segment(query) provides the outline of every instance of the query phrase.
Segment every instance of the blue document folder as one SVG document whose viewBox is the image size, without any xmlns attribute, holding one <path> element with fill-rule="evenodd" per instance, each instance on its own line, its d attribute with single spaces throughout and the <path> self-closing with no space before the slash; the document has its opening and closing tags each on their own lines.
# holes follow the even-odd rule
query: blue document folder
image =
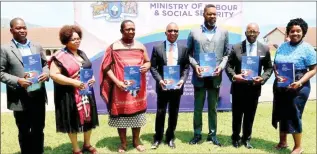
<svg viewBox="0 0 317 154">
<path fill-rule="evenodd" d="M 216 68 L 216 58 L 215 53 L 200 53 L 199 56 L 199 64 L 202 70 L 202 72 L 201 70 L 202 77 L 207 77 L 214 76 L 214 72 Z"/>
<path fill-rule="evenodd" d="M 31 54 L 33 55 L 23 56 L 22 59 L 24 67 L 24 71 L 26 74 L 26 79 L 32 82 L 32 85 L 27 88 L 28 93 L 29 92 L 37 90 L 41 88 L 42 85 L 43 84 L 38 82 L 38 78 L 42 73 L 43 69 L 42 68 L 41 58 L 40 54 Z"/>
<path fill-rule="evenodd" d="M 93 70 L 91 69 L 80 69 L 80 81 L 84 83 L 85 84 L 85 88 L 86 89 L 80 90 L 80 95 L 88 95 L 92 94 L 92 89 L 88 84 L 88 82 L 91 78 L 92 80 L 93 74 Z"/>
<path fill-rule="evenodd" d="M 292 63 L 278 63 L 277 62 L 276 67 L 278 74 L 277 86 L 280 87 L 288 87 L 289 85 L 295 81 L 295 73 L 294 64 Z"/>
<path fill-rule="evenodd" d="M 175 89 L 180 79 L 180 66 L 178 65 L 174 66 L 164 66 L 163 69 L 163 73 L 164 77 L 163 78 L 166 85 L 166 89 L 171 90 L 171 89 Z"/>
<path fill-rule="evenodd" d="M 243 74 L 245 79 L 249 81 L 252 81 L 254 76 L 255 77 L 258 76 L 259 70 L 259 56 L 242 56 L 241 75 L 242 74 Z"/>
<path fill-rule="evenodd" d="M 140 70 L 139 71 L 140 67 L 141 66 L 125 66 L 124 69 L 124 81 L 127 86 L 127 91 L 134 90 L 139 90 L 140 88 L 140 81 L 141 77 Z"/>
</svg>

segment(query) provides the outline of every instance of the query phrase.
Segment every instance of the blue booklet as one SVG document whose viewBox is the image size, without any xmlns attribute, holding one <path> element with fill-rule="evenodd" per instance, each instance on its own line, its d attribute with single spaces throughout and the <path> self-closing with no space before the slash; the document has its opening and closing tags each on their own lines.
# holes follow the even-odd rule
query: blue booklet
<svg viewBox="0 0 317 154">
<path fill-rule="evenodd" d="M 259 56 L 242 56 L 241 75 L 242 74 L 243 74 L 245 79 L 249 81 L 252 81 L 254 76 L 255 77 L 258 76 L 259 70 Z"/>
<path fill-rule="evenodd" d="M 295 81 L 295 73 L 294 64 L 292 63 L 278 63 L 277 62 L 276 67 L 278 74 L 277 86 L 280 87 L 288 87 L 289 85 Z"/>
<path fill-rule="evenodd" d="M 140 88 L 140 81 L 141 77 L 140 70 L 139 71 L 140 67 L 141 66 L 125 66 L 124 69 L 124 82 L 127 86 L 127 91 L 134 90 L 139 90 Z"/>
<path fill-rule="evenodd" d="M 27 92 L 29 92 L 37 90 L 41 88 L 42 85 L 43 84 L 38 82 L 38 78 L 42 73 L 43 69 L 42 68 L 41 58 L 40 54 L 31 54 L 33 55 L 24 56 L 23 55 L 22 60 L 24 67 L 24 71 L 26 75 L 26 79 L 32 82 L 32 85 L 27 88 Z"/>
<path fill-rule="evenodd" d="M 166 85 L 166 89 L 171 90 L 171 89 L 175 89 L 180 79 L 180 66 L 178 65 L 174 66 L 163 66 L 163 76 L 164 76 L 163 78 Z"/>
<path fill-rule="evenodd" d="M 85 89 L 81 90 L 80 89 L 80 93 L 79 91 L 80 95 L 91 95 L 92 93 L 92 88 L 88 85 L 88 81 L 93 77 L 93 70 L 91 69 L 80 69 L 80 81 L 84 83 L 85 85 Z"/>
<path fill-rule="evenodd" d="M 199 56 L 199 64 L 202 70 L 202 72 L 201 70 L 202 77 L 207 77 L 214 76 L 214 72 L 216 68 L 216 58 L 215 53 L 200 53 Z"/>
</svg>

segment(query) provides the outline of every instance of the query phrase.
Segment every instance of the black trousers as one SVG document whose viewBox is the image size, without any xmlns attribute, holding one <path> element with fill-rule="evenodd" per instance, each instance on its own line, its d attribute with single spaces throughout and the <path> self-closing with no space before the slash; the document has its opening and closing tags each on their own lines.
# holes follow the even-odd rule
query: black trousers
<svg viewBox="0 0 317 154">
<path fill-rule="evenodd" d="M 27 108 L 22 111 L 14 111 L 13 113 L 15 118 L 19 133 L 18 136 L 21 152 L 23 154 L 40 154 L 44 152 L 44 137 L 45 117 L 45 105 L 47 105 L 43 102 L 39 103 L 38 102 L 28 101 Z"/>
<path fill-rule="evenodd" d="M 256 111 L 258 103 L 258 95 L 251 94 L 249 93 L 245 95 L 237 94 L 232 93 L 232 131 L 233 133 L 231 137 L 233 141 L 234 140 L 237 141 L 241 139 L 244 141 L 247 141 L 251 139 L 252 129 Z M 240 138 L 241 125 L 243 121 L 242 129 L 243 127 L 242 138 Z"/>
<path fill-rule="evenodd" d="M 164 130 L 164 126 L 166 113 L 167 105 L 169 106 L 168 109 L 169 118 L 168 119 L 168 127 L 166 131 L 165 138 L 166 142 L 170 141 L 170 140 L 175 138 L 175 136 L 174 132 L 176 128 L 177 124 L 178 115 L 180 102 L 181 94 L 182 93 L 178 90 L 174 90 L 170 91 L 166 91 L 158 92 L 157 99 L 157 108 L 155 126 L 155 131 L 154 140 L 158 140 L 161 141 L 163 137 Z"/>
</svg>

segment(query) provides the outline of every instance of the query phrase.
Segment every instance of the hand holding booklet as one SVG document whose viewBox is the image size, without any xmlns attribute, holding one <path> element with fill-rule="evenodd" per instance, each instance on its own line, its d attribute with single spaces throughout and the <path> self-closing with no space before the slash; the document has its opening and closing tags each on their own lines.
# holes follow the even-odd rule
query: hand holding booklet
<svg viewBox="0 0 317 154">
<path fill-rule="evenodd" d="M 24 71 L 26 75 L 25 76 L 26 79 L 32 82 L 32 85 L 31 85 L 26 89 L 28 93 L 29 92 L 34 91 L 40 89 L 42 85 L 43 84 L 38 82 L 38 78 L 42 73 L 43 69 L 42 68 L 41 58 L 40 54 L 31 54 L 33 55 L 24 56 L 23 55 L 22 60 L 24 67 Z"/>
</svg>

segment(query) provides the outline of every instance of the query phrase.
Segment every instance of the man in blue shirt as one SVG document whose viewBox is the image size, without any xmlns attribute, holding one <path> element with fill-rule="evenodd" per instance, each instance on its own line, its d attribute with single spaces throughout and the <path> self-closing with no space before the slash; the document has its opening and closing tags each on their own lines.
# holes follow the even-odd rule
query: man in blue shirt
<svg viewBox="0 0 317 154">
<path fill-rule="evenodd" d="M 197 144 L 202 138 L 201 134 L 202 130 L 202 113 L 205 100 L 207 92 L 208 112 L 208 117 L 209 131 L 207 141 L 213 143 L 214 145 L 221 146 L 220 142 L 218 141 L 216 136 L 217 130 L 217 107 L 219 96 L 219 91 L 221 83 L 222 77 L 222 71 L 225 67 L 228 59 L 227 55 L 228 41 L 228 31 L 222 29 L 216 26 L 216 9 L 215 5 L 209 4 L 204 7 L 204 23 L 198 28 L 192 29 L 189 35 L 187 40 L 187 44 L 189 55 L 190 63 L 194 71 L 193 72 L 192 82 L 194 86 L 194 123 L 193 121 L 194 129 L 194 135 L 193 139 L 188 144 Z M 210 77 L 202 77 L 201 75 L 202 67 L 200 66 L 198 58 L 200 54 L 204 54 L 205 53 L 215 53 L 217 66 L 214 72 L 214 76 Z"/>
<path fill-rule="evenodd" d="M 49 71 L 46 58 L 43 52 L 44 52 L 43 48 L 39 45 L 33 43 L 26 38 L 27 34 L 27 28 L 23 19 L 19 18 L 13 18 L 10 23 L 10 32 L 12 33 L 13 37 L 10 44 L 1 46 L 0 81 L 6 84 L 7 92 L 7 108 L 14 111 L 13 112 L 19 132 L 19 142 L 22 154 L 39 154 L 44 152 L 44 133 L 43 133 L 45 125 L 45 105 L 47 101 L 47 98 L 45 86 L 43 82 L 49 80 Z M 27 56 L 34 54 L 41 54 L 41 61 L 43 72 L 38 78 L 38 80 L 41 84 L 40 89 L 28 93 L 26 89 L 33 83 L 25 79 L 24 67 L 22 59 L 22 56 Z"/>
</svg>

